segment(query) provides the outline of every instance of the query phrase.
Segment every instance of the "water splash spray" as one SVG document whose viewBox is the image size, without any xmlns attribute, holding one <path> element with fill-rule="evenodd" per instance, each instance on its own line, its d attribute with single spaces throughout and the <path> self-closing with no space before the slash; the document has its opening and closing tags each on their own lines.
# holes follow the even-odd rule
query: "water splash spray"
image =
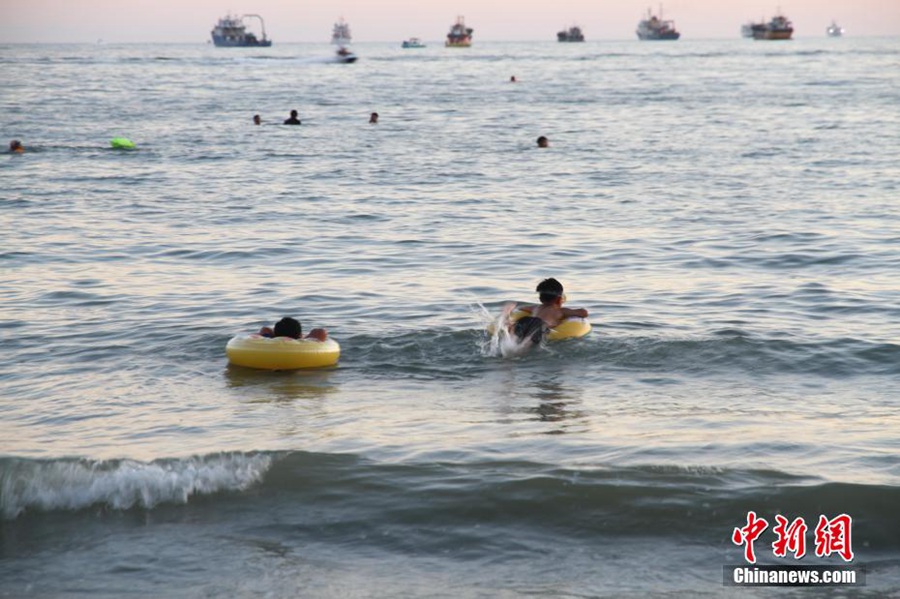
<svg viewBox="0 0 900 599">
<path fill-rule="evenodd" d="M 520 357 L 528 353 L 534 344 L 530 339 L 520 340 L 509 329 L 510 322 L 509 317 L 516 307 L 516 303 L 510 302 L 505 304 L 498 315 L 493 315 L 482 305 L 478 302 L 476 312 L 484 326 L 486 334 L 481 343 L 481 354 L 486 357 L 496 357 L 511 358 Z"/>
</svg>

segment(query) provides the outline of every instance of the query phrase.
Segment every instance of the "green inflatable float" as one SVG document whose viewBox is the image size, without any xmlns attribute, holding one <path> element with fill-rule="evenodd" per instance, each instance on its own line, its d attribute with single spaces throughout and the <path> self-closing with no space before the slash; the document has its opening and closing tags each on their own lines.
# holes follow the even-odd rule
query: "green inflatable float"
<svg viewBox="0 0 900 599">
<path fill-rule="evenodd" d="M 122 137 L 117 137 L 110 140 L 110 144 L 113 148 L 120 149 L 136 149 L 135 143 L 130 140 L 126 138 Z"/>
</svg>

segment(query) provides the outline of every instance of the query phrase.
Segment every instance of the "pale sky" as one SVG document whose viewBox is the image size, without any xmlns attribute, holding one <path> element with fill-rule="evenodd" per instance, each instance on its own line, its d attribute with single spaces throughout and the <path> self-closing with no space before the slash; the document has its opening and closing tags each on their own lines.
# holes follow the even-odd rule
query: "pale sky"
<svg viewBox="0 0 900 599">
<path fill-rule="evenodd" d="M 643 0 L 110 0 L 0 0 L 0 43 L 57 42 L 149 42 L 206 43 L 217 19 L 229 12 L 262 14 L 268 35 L 275 43 L 328 42 L 333 22 L 342 15 L 351 26 L 355 41 L 398 42 L 413 35 L 428 41 L 441 41 L 458 14 L 465 16 L 467 25 L 475 29 L 474 41 L 555 40 L 555 31 L 572 24 L 581 25 L 588 40 L 636 39 L 634 32 L 637 22 L 650 6 L 658 13 L 660 3 Z M 900 34 L 900 0 L 669 0 L 663 4 L 664 16 L 674 20 L 684 39 L 738 38 L 741 23 L 770 17 L 779 9 L 794 22 L 795 38 L 823 37 L 832 18 L 845 28 L 847 36 L 887 36 Z M 258 23 L 248 20 L 250 29 L 258 33 Z"/>
</svg>

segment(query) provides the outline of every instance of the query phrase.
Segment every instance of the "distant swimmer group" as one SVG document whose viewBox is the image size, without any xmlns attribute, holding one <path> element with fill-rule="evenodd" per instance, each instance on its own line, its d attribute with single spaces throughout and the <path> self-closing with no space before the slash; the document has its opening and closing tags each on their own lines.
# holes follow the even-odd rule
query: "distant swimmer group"
<svg viewBox="0 0 900 599">
<path fill-rule="evenodd" d="M 299 119 L 297 110 L 291 110 L 289 118 L 285 119 L 283 123 L 285 125 L 302 125 L 301 120 Z M 379 114 L 376 112 L 371 112 L 368 121 L 371 124 L 377 124 L 379 119 Z M 253 123 L 259 126 L 262 122 L 261 116 L 257 114 L 253 116 Z"/>
</svg>

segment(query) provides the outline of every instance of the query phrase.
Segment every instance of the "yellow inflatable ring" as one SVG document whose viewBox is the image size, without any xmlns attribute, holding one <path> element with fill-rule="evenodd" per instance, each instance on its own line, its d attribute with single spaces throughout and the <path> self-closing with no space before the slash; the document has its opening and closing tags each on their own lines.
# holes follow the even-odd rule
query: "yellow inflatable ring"
<svg viewBox="0 0 900 599">
<path fill-rule="evenodd" d="M 340 345 L 331 338 L 321 341 L 310 339 L 293 339 L 286 337 L 268 338 L 257 335 L 239 335 L 232 338 L 226 346 L 226 354 L 231 364 L 252 368 L 271 370 L 288 370 L 306 368 L 317 368 L 331 366 L 337 363 L 340 355 Z"/>
<path fill-rule="evenodd" d="M 582 337 L 586 335 L 592 330 L 592 326 L 587 320 L 576 317 L 572 317 L 565 320 L 549 331 L 545 338 L 550 341 L 556 341 L 566 339 Z M 510 314 L 509 321 L 514 322 L 531 314 L 523 310 L 516 310 Z M 493 333 L 492 327 L 489 327 L 489 331 Z"/>
</svg>

